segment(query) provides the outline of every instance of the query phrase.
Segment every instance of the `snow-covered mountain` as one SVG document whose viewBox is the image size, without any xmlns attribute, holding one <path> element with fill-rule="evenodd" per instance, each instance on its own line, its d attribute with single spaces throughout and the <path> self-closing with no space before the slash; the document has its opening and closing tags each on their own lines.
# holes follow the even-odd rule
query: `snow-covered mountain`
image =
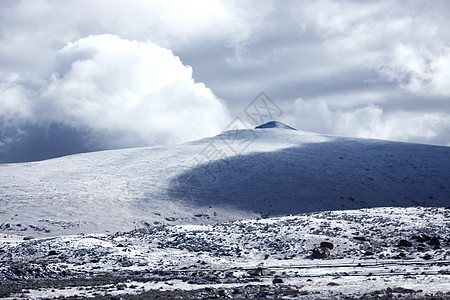
<svg viewBox="0 0 450 300">
<path fill-rule="evenodd" d="M 38 162 L 14 164 L 0 164 L 0 231 L 33 236 L 124 231 L 145 225 L 174 224 L 204 224 L 270 215 L 277 216 L 315 211 L 351 209 L 386 206 L 450 206 L 450 182 L 449 178 L 450 148 L 445 147 L 323 135 L 269 126 L 274 128 L 228 131 L 213 137 L 177 146 L 138 148 L 80 154 Z"/>
</svg>

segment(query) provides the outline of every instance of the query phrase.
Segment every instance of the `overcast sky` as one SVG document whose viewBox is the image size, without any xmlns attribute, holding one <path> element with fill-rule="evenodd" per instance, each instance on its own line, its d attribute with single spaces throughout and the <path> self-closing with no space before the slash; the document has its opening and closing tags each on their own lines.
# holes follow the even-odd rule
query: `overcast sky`
<svg viewBox="0 0 450 300">
<path fill-rule="evenodd" d="M 0 5 L 0 162 L 35 160 L 77 152 L 136 146 L 173 144 L 218 134 L 238 115 L 255 126 L 245 115 L 244 108 L 263 90 L 283 112 L 277 119 L 301 130 L 357 137 L 367 137 L 450 146 L 450 1 L 213 1 L 151 1 L 87 0 L 61 1 L 39 0 L 1 0 Z"/>
</svg>

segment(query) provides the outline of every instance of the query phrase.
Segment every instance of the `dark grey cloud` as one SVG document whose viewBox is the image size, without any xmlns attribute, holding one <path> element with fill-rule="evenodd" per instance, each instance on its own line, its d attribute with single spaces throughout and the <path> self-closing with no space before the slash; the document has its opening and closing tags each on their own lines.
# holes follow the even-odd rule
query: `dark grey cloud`
<svg viewBox="0 0 450 300">
<path fill-rule="evenodd" d="M 103 145 L 96 145 L 86 139 L 89 134 L 88 132 L 80 132 L 79 130 L 59 124 L 50 124 L 46 126 L 26 125 L 21 128 L 22 134 L 18 137 L 16 132 L 9 132 L 4 136 L 14 137 L 14 142 L 6 144 L 3 153 L 0 153 L 0 163 L 21 162 L 36 161 L 72 154 L 104 149 Z"/>
<path fill-rule="evenodd" d="M 258 89 L 263 90 L 281 104 L 285 111 L 284 120 L 299 128 L 319 132 L 449 145 L 448 129 L 450 125 L 450 38 L 444 31 L 450 24 L 446 16 L 450 6 L 445 0 L 432 3 L 422 1 L 401 2 L 385 1 L 364 2 L 356 1 L 305 1 L 281 5 L 274 5 L 261 27 L 252 34 L 244 45 L 225 57 L 219 57 L 227 62 L 227 68 L 221 67 L 219 76 L 213 76 L 211 69 L 203 79 L 201 70 L 196 72 L 217 94 L 232 103 L 232 111 L 238 114 L 240 101 L 250 101 Z M 291 103 L 300 98 L 296 103 L 294 110 Z M 190 64 L 198 70 L 194 62 Z M 206 63 L 197 66 L 202 68 Z"/>
<path fill-rule="evenodd" d="M 19 75 L 10 74 L 0 86 L 0 138 L 0 161 L 19 161 L 39 159 L 46 156 L 41 153 L 48 147 L 48 157 L 83 151 L 150 145 L 174 144 L 216 134 L 229 122 L 228 112 L 224 104 L 203 84 L 193 82 L 191 68 L 184 65 L 170 50 L 149 42 L 130 41 L 109 34 L 86 37 L 68 45 L 59 50 L 52 65 L 55 69 L 47 78 L 43 77 L 37 83 L 37 88 Z M 59 143 L 64 146 L 53 147 Z"/>
<path fill-rule="evenodd" d="M 47 124 L 66 129 L 66 135 L 50 130 L 49 145 L 60 140 L 70 150 L 47 151 L 53 156 L 92 149 L 175 143 L 212 134 L 225 127 L 229 119 L 227 108 L 234 115 L 241 115 L 244 108 L 261 91 L 265 91 L 284 111 L 282 120 L 297 128 L 317 132 L 450 145 L 450 39 L 448 35 L 450 3 L 446 1 L 296 1 L 280 3 L 276 1 L 201 1 L 197 3 L 181 1 L 131 1 L 124 5 L 122 1 L 7 1 L 2 1 L 0 15 L 0 156 L 13 155 L 5 149 L 24 154 L 18 160 L 36 159 L 30 149 L 40 147 L 32 136 L 40 136 Z M 150 103 L 126 114 L 130 99 L 144 99 L 147 94 L 143 82 L 157 82 L 163 74 L 172 74 L 176 78 L 185 70 L 192 70 L 181 82 L 161 90 L 151 97 L 166 100 L 155 105 L 161 109 L 149 114 Z M 154 73 L 127 66 L 144 63 L 146 54 L 135 50 L 133 45 L 151 45 L 157 48 L 173 50 L 173 54 L 163 69 L 151 64 L 146 67 Z M 109 46 L 107 41 L 82 44 L 90 36 L 100 36 L 107 32 L 122 42 Z M 181 132 L 178 126 L 194 115 L 203 117 L 202 125 Z M 159 116 L 171 122 L 169 127 L 148 120 Z M 101 141 L 100 146 L 85 144 L 93 134 Z M 170 71 L 178 56 L 180 60 L 178 71 Z M 62 136 L 73 136 L 74 144 L 62 140 Z M 222 100 L 228 108 L 217 106 Z M 179 99 L 204 99 L 199 102 Z"/>
</svg>

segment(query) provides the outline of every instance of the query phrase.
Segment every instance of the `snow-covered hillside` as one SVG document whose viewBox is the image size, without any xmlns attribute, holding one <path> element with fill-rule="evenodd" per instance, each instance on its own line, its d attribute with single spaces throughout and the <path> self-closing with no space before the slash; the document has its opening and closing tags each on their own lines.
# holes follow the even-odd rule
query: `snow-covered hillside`
<svg viewBox="0 0 450 300">
<path fill-rule="evenodd" d="M 124 233 L 80 235 L 30 239 L 0 235 L 0 297 L 39 299 L 71 297 L 81 299 L 94 296 L 98 299 L 346 299 L 450 299 L 450 208 L 379 208 L 311 213 L 294 216 L 240 221 L 210 225 L 183 225 L 148 227 Z M 322 244 L 327 246 L 329 257 L 320 259 L 314 258 L 314 249 Z"/>
<path fill-rule="evenodd" d="M 29 236 L 126 231 L 145 225 L 176 224 L 206 224 L 268 215 L 275 216 L 315 211 L 351 209 L 384 206 L 450 206 L 450 182 L 449 178 L 450 148 L 445 147 L 323 135 L 280 128 L 226 131 L 218 136 L 176 146 L 128 149 L 81 154 L 38 162 L 0 165 L 0 231 Z"/>
</svg>

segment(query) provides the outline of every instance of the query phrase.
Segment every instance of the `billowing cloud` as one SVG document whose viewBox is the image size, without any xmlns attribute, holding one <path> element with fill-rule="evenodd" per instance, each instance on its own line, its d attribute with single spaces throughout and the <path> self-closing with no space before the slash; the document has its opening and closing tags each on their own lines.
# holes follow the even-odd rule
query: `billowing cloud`
<svg viewBox="0 0 450 300">
<path fill-rule="evenodd" d="M 238 115 L 262 91 L 269 95 L 285 113 L 284 118 L 297 127 L 325 133 L 375 137 L 445 145 L 449 142 L 450 90 L 450 38 L 448 34 L 450 3 L 444 0 L 382 1 L 331 0 L 278 2 L 273 0 L 255 1 L 212 0 L 204 1 L 153 1 L 83 0 L 3 0 L 0 11 L 0 97 L 0 145 L 11 144 L 11 139 L 41 136 L 45 139 L 47 130 L 63 137 L 66 129 L 78 137 L 77 146 L 99 141 L 103 145 L 91 145 L 84 150 L 101 149 L 106 145 L 113 147 L 175 142 L 210 134 L 193 123 L 185 132 L 179 130 L 177 121 L 161 126 L 161 120 L 185 120 L 197 107 L 202 120 L 216 120 L 208 127 L 217 129 L 225 121 L 214 117 L 216 109 L 228 114 L 218 98 L 225 100 L 232 115 Z M 308 123 L 307 109 L 314 111 L 318 124 Z M 198 135 L 187 136 L 187 131 L 194 132 L 199 128 Z M 157 103 L 160 114 L 149 105 Z M 148 77 L 153 84 L 140 84 Z M 166 102 L 156 100 L 164 97 L 173 99 Z M 204 100 L 192 100 L 185 104 L 184 98 Z M 48 122 L 57 122 L 58 126 L 52 127 Z M 36 134 L 37 123 L 41 130 Z"/>
<path fill-rule="evenodd" d="M 86 140 L 100 148 L 127 147 L 141 145 L 158 145 L 178 143 L 219 133 L 226 125 L 229 119 L 228 112 L 223 102 L 215 96 L 204 84 L 194 82 L 191 68 L 185 65 L 169 50 L 150 42 L 129 41 L 109 34 L 83 38 L 66 46 L 59 51 L 54 64 L 55 70 L 36 91 L 30 91 L 27 86 L 16 82 L 21 80 L 12 77 L 12 83 L 2 83 L 0 103 L 3 121 L 26 125 L 58 124 L 88 133 L 96 140 Z"/>
<path fill-rule="evenodd" d="M 158 46 L 150 42 L 141 42 L 124 40 L 112 35 L 89 36 L 65 47 L 58 53 L 58 73 L 53 73 L 41 95 L 58 114 L 58 122 L 76 126 L 82 126 L 114 136 L 117 141 L 108 141 L 120 146 L 131 144 L 135 140 L 150 144 L 162 144 L 182 142 L 218 133 L 226 124 L 228 117 L 225 107 L 204 84 L 194 82 L 191 68 L 183 65 L 179 58 L 173 55 L 172 51 Z M 122 138 L 118 133 L 123 133 Z"/>
<path fill-rule="evenodd" d="M 90 35 L 109 33 L 117 35 L 124 39 L 144 41 L 149 40 L 161 46 L 180 52 L 187 49 L 195 49 L 205 41 L 209 43 L 220 42 L 231 48 L 238 48 L 245 44 L 252 32 L 263 25 L 265 13 L 271 9 L 270 1 L 248 1 L 241 3 L 237 1 L 203 0 L 184 1 L 176 0 L 162 2 L 155 0 L 141 1 L 137 0 L 125 2 L 118 0 L 68 0 L 63 2 L 52 0 L 6 0 L 1 3 L 0 18 L 1 22 L 0 31 L 0 62 L 3 68 L 11 70 L 33 71 L 41 74 L 53 71 L 48 67 L 48 62 L 60 48 L 69 43 Z M 258 10 L 253 9 L 257 3 Z"/>
<path fill-rule="evenodd" d="M 402 2 L 398 1 L 297 1 L 286 6 L 276 5 L 266 18 L 266 30 L 255 32 L 245 50 L 227 60 L 233 69 L 235 83 L 244 77 L 240 75 L 245 69 L 245 77 L 253 76 L 254 80 L 243 80 L 245 84 L 240 85 L 239 93 L 247 95 L 246 99 L 251 99 L 251 93 L 259 88 L 278 101 L 285 112 L 285 121 L 304 130 L 352 136 L 378 138 L 447 145 L 450 141 L 450 37 L 445 30 L 450 24 L 447 14 L 450 8 L 449 3 L 444 1 L 429 2 L 421 1 Z M 223 90 L 210 82 L 211 87 L 221 95 Z"/>
<path fill-rule="evenodd" d="M 32 107 L 27 89 L 13 82 L 18 77 L 14 74 L 12 74 L 8 77 L 3 78 L 3 82 L 0 82 L 0 154 L 7 150 L 9 144 L 13 143 L 23 135 L 22 126 L 25 123 L 32 117 Z"/>
<path fill-rule="evenodd" d="M 362 65 L 373 70 L 379 74 L 381 79 L 397 83 L 403 88 L 413 93 L 430 94 L 445 96 L 450 96 L 450 77 L 448 76 L 450 60 L 450 39 L 444 28 L 450 24 L 443 10 L 447 11 L 449 7 L 438 1 L 432 5 L 425 7 L 425 2 L 419 1 L 406 6 L 399 2 L 376 2 L 368 3 L 348 1 L 339 2 L 324 0 L 310 4 L 306 10 L 313 27 L 324 42 L 327 51 L 338 54 L 347 54 L 349 60 L 358 65 Z"/>
<path fill-rule="evenodd" d="M 333 106 L 322 100 L 314 101 L 305 101 L 299 97 L 292 105 L 290 114 L 284 116 L 285 120 L 295 125 L 298 129 L 315 132 L 326 132 L 346 136 L 354 136 L 366 138 L 374 138 L 392 140 L 416 142 L 421 142 L 426 141 L 437 144 L 442 143 L 441 137 L 448 137 L 447 141 L 443 140 L 445 144 L 450 144 L 450 120 L 446 112 L 430 112 L 432 113 L 398 111 L 389 112 L 385 112 L 381 106 L 373 104 L 364 106 L 346 107 Z"/>
</svg>

